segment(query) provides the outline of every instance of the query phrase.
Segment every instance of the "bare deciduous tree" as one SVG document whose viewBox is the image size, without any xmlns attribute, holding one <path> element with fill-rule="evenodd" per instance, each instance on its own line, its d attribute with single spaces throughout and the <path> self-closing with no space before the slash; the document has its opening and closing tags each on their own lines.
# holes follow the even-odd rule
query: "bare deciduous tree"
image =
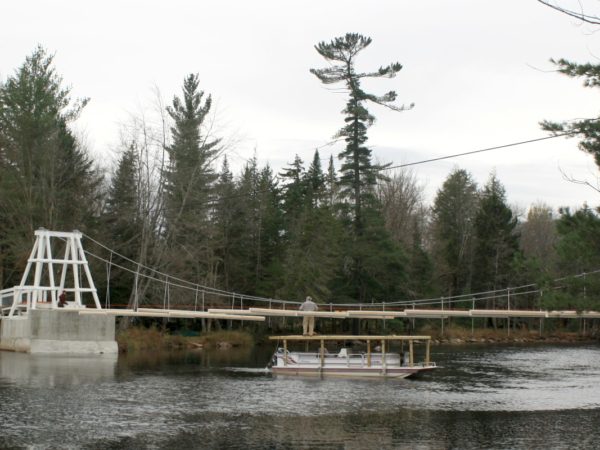
<svg viewBox="0 0 600 450">
<path fill-rule="evenodd" d="M 424 204 L 424 187 L 420 185 L 414 172 L 408 168 L 395 173 L 388 179 L 379 181 L 377 188 L 378 197 L 382 207 L 386 227 L 393 239 L 403 244 L 407 248 L 412 247 L 415 233 L 424 230 L 427 214 L 427 209 Z"/>
<path fill-rule="evenodd" d="M 538 0 L 538 2 L 560 12 L 569 16 L 590 24 L 596 25 L 600 25 L 600 17 L 596 15 L 586 13 L 583 8 L 583 4 L 580 0 L 576 2 L 579 10 L 572 9 L 564 6 L 557 2 L 546 0 Z"/>
<path fill-rule="evenodd" d="M 545 271 L 550 271 L 556 259 L 556 253 L 555 246 L 557 239 L 557 233 L 556 226 L 551 207 L 541 202 L 531 205 L 527 216 L 527 220 L 521 225 L 520 234 L 520 242 L 522 251 L 527 258 L 536 258 L 541 264 L 541 269 Z"/>
</svg>

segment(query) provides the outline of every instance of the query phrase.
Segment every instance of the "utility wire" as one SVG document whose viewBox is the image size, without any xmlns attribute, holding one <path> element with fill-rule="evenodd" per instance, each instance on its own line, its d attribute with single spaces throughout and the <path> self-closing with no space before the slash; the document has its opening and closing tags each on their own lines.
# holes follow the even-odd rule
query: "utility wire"
<svg viewBox="0 0 600 450">
<path fill-rule="evenodd" d="M 381 168 L 380 170 L 388 170 L 407 167 L 417 165 L 458 157 L 474 154 L 507 148 L 538 142 L 565 136 L 570 136 L 580 133 L 575 131 L 566 132 L 540 138 L 533 139 L 511 143 L 477 150 L 455 154 L 408 163 Z"/>
<path fill-rule="evenodd" d="M 559 137 L 572 136 L 580 133 L 576 131 L 570 131 L 549 136 L 516 142 L 465 152 L 447 155 L 439 157 L 422 160 L 401 164 L 378 168 L 379 171 L 385 171 L 419 165 L 459 157 L 480 153 L 503 149 L 554 139 Z M 265 194 L 271 192 L 271 189 L 263 189 L 261 190 L 256 190 L 246 193 L 235 194 L 227 196 L 218 197 L 210 200 L 198 202 L 188 202 L 187 206 L 198 206 L 212 205 L 221 200 L 227 200 L 246 197 L 253 195 Z M 162 207 L 157 209 L 157 211 L 166 212 L 176 210 L 173 208 Z M 322 146 L 330 145 L 336 141 L 333 141 Z"/>
<path fill-rule="evenodd" d="M 130 272 L 135 273 L 160 282 L 165 282 L 175 285 L 167 280 L 177 281 L 184 284 L 176 286 L 191 289 L 198 289 L 204 292 L 217 295 L 237 297 L 250 300 L 265 301 L 280 303 L 299 303 L 261 297 L 244 295 L 194 283 L 161 272 L 157 270 L 140 264 L 118 253 L 87 235 L 83 235 L 99 246 L 153 274 L 165 277 L 164 281 L 118 265 L 99 256 L 86 251 L 91 256 Z M 577 130 L 544 137 L 522 141 L 455 154 L 397 165 L 379 168 L 380 171 L 406 167 L 474 154 L 507 148 L 578 134 Z M 436 299 L 423 299 L 419 300 L 408 300 L 374 304 L 364 304 L 365 307 L 374 306 L 395 305 L 428 304 L 424 302 Z M 471 298 L 497 291 L 490 291 L 480 293 L 468 294 L 445 298 L 445 302 L 465 301 L 467 297 Z M 222 200 L 242 197 L 250 194 L 237 194 L 231 196 L 218 198 Z M 254 190 L 251 194 L 258 194 L 270 192 L 269 188 L 264 190 Z M 510 289 L 519 289 L 534 286 L 530 284 L 521 287 L 502 289 L 501 292 Z M 363 304 L 335 304 L 338 306 L 363 306 Z M 197 204 L 201 205 L 214 203 L 215 199 Z M 333 145 L 333 141 L 322 146 Z M 586 273 L 588 274 L 597 273 L 600 270 Z M 441 298 L 436 302 L 441 304 Z M 583 276 L 583 273 L 575 276 Z M 465 299 L 459 300 L 463 296 Z"/>
</svg>

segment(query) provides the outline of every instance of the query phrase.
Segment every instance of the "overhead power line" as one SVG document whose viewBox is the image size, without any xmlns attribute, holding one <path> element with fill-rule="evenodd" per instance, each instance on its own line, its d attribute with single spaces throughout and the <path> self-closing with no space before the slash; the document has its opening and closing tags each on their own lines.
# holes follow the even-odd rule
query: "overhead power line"
<svg viewBox="0 0 600 450">
<path fill-rule="evenodd" d="M 388 170 L 407 167 L 417 165 L 434 162 L 447 159 L 485 152 L 502 149 L 548 140 L 565 136 L 571 136 L 578 133 L 573 131 L 574 132 L 567 132 L 544 137 L 511 143 L 477 150 L 466 152 L 443 156 L 419 161 L 392 166 L 382 168 L 381 170 Z"/>
<path fill-rule="evenodd" d="M 504 149 L 553 139 L 559 137 L 572 136 L 579 133 L 575 131 L 571 131 L 533 139 L 515 142 L 507 144 L 465 152 L 447 155 L 439 157 L 422 160 L 396 165 L 380 168 L 379 171 L 384 171 L 408 167 L 449 159 L 485 152 Z M 225 200 L 246 197 L 251 195 L 255 195 L 267 193 L 271 191 L 270 189 L 264 189 L 262 190 L 254 190 L 248 193 L 243 193 L 220 197 L 206 201 L 198 202 L 189 202 L 187 206 L 201 206 L 214 204 L 217 200 Z M 159 211 L 168 211 L 172 210 L 171 208 L 163 207 Z M 330 145 L 336 141 L 332 141 L 322 146 Z"/>
</svg>

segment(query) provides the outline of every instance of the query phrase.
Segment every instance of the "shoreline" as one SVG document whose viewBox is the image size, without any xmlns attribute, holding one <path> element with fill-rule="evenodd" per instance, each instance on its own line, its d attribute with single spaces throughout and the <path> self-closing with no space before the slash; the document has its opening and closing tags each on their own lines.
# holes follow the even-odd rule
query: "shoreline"
<svg viewBox="0 0 600 450">
<path fill-rule="evenodd" d="M 133 351 L 176 350 L 196 350 L 210 348 L 225 350 L 243 347 L 263 346 L 268 342 L 264 335 L 253 335 L 247 332 L 236 330 L 219 331 L 193 336 L 185 336 L 169 333 L 154 327 L 148 328 L 131 327 L 127 330 L 119 332 L 116 337 L 120 353 L 125 353 Z M 576 332 L 558 331 L 544 332 L 540 335 L 538 331 L 512 330 L 509 336 L 506 329 L 477 329 L 473 331 L 465 329 L 452 327 L 446 330 L 442 336 L 441 330 L 426 327 L 415 332 L 415 334 L 431 336 L 431 345 L 455 345 L 466 346 L 470 345 L 553 344 L 600 343 L 600 336 L 596 334 L 583 334 Z"/>
<path fill-rule="evenodd" d="M 476 330 L 472 333 L 465 330 L 449 330 L 442 336 L 439 330 L 436 332 L 424 333 L 431 335 L 433 345 L 449 344 L 454 345 L 491 344 L 564 344 L 587 343 L 600 343 L 600 337 L 596 334 L 583 334 L 576 332 L 556 331 L 539 334 L 539 332 L 525 331 L 511 331 L 510 336 L 506 330 Z"/>
</svg>

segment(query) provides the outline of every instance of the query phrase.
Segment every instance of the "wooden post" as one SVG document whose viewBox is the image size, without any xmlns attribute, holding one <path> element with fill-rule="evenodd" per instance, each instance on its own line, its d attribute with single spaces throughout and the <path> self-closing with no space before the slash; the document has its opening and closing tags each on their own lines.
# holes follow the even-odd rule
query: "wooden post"
<svg viewBox="0 0 600 450">
<path fill-rule="evenodd" d="M 507 291 L 507 311 L 510 311 L 510 288 L 508 288 Z M 507 319 L 507 333 L 509 337 L 510 335 L 510 327 L 511 325 L 510 320 L 510 316 L 508 316 Z"/>
<path fill-rule="evenodd" d="M 288 360 L 287 344 L 287 340 L 284 339 L 283 341 L 284 351 L 284 366 L 287 366 Z"/>
<path fill-rule="evenodd" d="M 474 333 L 474 319 L 472 316 L 471 321 L 471 336 L 473 339 Z M 472 308 L 474 311 L 475 307 L 475 298 L 473 298 L 472 301 Z"/>
<path fill-rule="evenodd" d="M 441 332 L 442 338 L 444 335 L 444 319 L 443 315 L 444 307 L 444 298 L 442 295 L 441 300 L 441 308 L 442 312 L 441 319 Z M 412 349 L 412 341 L 413 340 L 409 341 L 410 347 Z M 411 351 L 411 358 L 412 356 L 412 350 Z M 412 363 L 411 361 L 411 365 L 412 367 Z"/>
<path fill-rule="evenodd" d="M 409 341 L 409 366 L 412 367 L 413 367 L 414 363 L 413 346 L 413 341 L 411 338 Z"/>
<path fill-rule="evenodd" d="M 382 359 L 381 361 L 382 363 L 382 367 L 385 374 L 386 360 L 386 355 L 385 340 L 381 340 Z"/>
<path fill-rule="evenodd" d="M 426 342 L 426 347 L 425 364 L 428 365 L 429 365 L 430 355 L 430 342 L 429 338 Z"/>
<path fill-rule="evenodd" d="M 367 340 L 367 366 L 370 367 L 371 367 L 371 341 L 369 340 Z"/>
<path fill-rule="evenodd" d="M 324 349 L 325 351 L 324 341 L 322 338 L 320 341 L 321 345 L 320 346 L 320 356 L 321 370 L 324 366 Z"/>
</svg>

